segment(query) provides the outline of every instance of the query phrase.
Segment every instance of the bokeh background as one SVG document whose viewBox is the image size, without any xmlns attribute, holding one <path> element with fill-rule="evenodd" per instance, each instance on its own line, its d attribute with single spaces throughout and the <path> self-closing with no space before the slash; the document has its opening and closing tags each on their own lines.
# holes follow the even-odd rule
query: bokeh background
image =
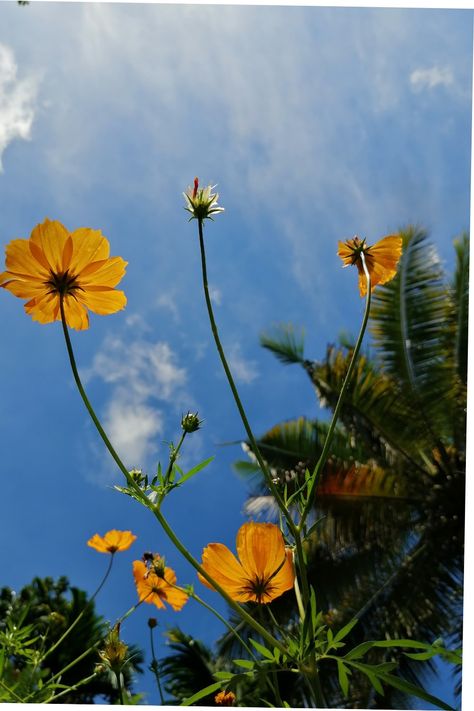
<svg viewBox="0 0 474 711">
<path fill-rule="evenodd" d="M 259 345 L 259 332 L 283 321 L 306 329 L 306 355 L 318 359 L 341 332 L 357 333 L 362 311 L 355 270 L 342 271 L 336 241 L 360 234 L 371 242 L 412 222 L 426 227 L 448 271 L 454 266 L 453 238 L 469 228 L 472 50 L 472 12 L 467 10 L 52 3 L 34 2 L 27 6 L 0 3 L 0 244 L 28 235 L 46 217 L 60 220 L 71 230 L 83 225 L 102 230 L 111 242 L 111 252 L 130 262 L 122 284 L 128 298 L 127 310 L 108 317 L 92 316 L 90 330 L 73 335 L 74 350 L 91 399 L 124 462 L 153 474 L 158 459 L 166 463 L 169 442 L 178 440 L 182 412 L 198 410 L 205 427 L 187 439 L 182 467 L 215 455 L 214 463 L 166 500 L 165 513 L 196 557 L 208 542 L 221 541 L 233 547 L 248 489 L 232 470 L 244 434 L 213 346 L 202 293 L 196 224 L 187 222 L 182 192 L 198 175 L 202 184 L 216 184 L 225 213 L 206 225 L 209 279 L 220 333 L 254 430 L 260 435 L 276 422 L 300 415 L 325 417 L 302 371 L 283 367 Z M 139 537 L 131 550 L 117 556 L 111 578 L 97 601 L 97 610 L 112 621 L 137 600 L 130 563 L 148 549 L 164 554 L 182 583 L 195 582 L 204 597 L 226 613 L 215 595 L 198 584 L 193 571 L 172 549 L 150 514 L 112 488 L 122 481 L 91 425 L 73 383 L 59 324 L 39 326 L 23 313 L 21 300 L 1 292 L 0 425 L 2 448 L 0 583 L 18 590 L 35 576 L 68 576 L 72 584 L 93 593 L 109 560 L 85 546 L 89 536 L 113 528 L 130 529 Z M 175 624 L 211 645 L 223 629 L 191 601 L 179 614 L 143 605 L 124 625 L 124 639 L 144 647 L 149 662 L 147 618 L 158 617 L 161 631 Z M 431 690 L 452 701 L 452 684 L 442 670 Z M 149 674 L 136 687 L 147 692 L 147 703 L 159 702 Z"/>
</svg>

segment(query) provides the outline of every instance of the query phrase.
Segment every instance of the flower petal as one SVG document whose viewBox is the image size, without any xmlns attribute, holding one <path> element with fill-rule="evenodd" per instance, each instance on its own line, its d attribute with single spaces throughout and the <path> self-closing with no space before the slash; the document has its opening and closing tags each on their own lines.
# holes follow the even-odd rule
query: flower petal
<svg viewBox="0 0 474 711">
<path fill-rule="evenodd" d="M 64 310 L 67 326 L 76 330 L 86 330 L 89 326 L 89 319 L 87 311 L 82 304 L 78 302 L 74 295 L 68 294 L 64 298 Z"/>
<path fill-rule="evenodd" d="M 72 233 L 71 236 L 73 247 L 73 253 L 69 267 L 70 271 L 75 274 L 80 274 L 85 267 L 94 261 L 108 260 L 110 251 L 109 243 L 100 230 L 94 230 L 90 228 L 79 228 Z"/>
<path fill-rule="evenodd" d="M 46 260 L 41 250 L 38 252 L 43 256 L 41 261 L 33 254 L 30 248 L 30 241 L 22 239 L 15 239 L 8 244 L 5 249 L 6 258 L 5 259 L 6 269 L 9 271 L 19 275 L 24 275 L 44 282 L 50 276 Z"/>
<path fill-rule="evenodd" d="M 85 290 L 76 292 L 76 298 L 88 308 L 92 311 L 100 315 L 106 315 L 114 313 L 125 308 L 127 299 L 123 291 L 116 290 L 107 287 L 101 288 L 97 287 L 94 289 L 90 287 Z"/>
<path fill-rule="evenodd" d="M 216 543 L 211 543 L 203 550 L 202 561 L 202 566 L 205 570 L 233 599 L 237 599 L 235 596 L 242 594 L 242 588 L 248 585 L 248 579 L 244 570 L 232 552 L 224 544 Z M 206 586 L 213 589 L 212 585 L 205 579 L 202 575 L 198 574 L 200 581 Z"/>
<path fill-rule="evenodd" d="M 64 267 L 63 258 L 64 253 L 69 234 L 65 227 L 58 221 L 51 221 L 47 218 L 43 223 L 36 226 L 33 230 L 31 234 L 30 240 L 41 248 L 45 258 L 53 272 L 58 273 L 65 271 Z"/>
<path fill-rule="evenodd" d="M 259 523 L 249 522 L 240 527 L 237 536 L 237 550 L 239 558 L 245 571 L 249 577 L 264 580 L 268 579 L 281 565 L 285 557 L 285 546 L 282 534 L 278 526 L 271 523 Z"/>
</svg>

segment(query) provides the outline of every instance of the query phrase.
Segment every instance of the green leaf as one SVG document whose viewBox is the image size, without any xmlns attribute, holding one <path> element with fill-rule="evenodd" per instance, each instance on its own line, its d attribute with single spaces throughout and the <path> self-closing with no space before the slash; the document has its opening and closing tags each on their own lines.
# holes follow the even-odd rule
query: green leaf
<svg viewBox="0 0 474 711">
<path fill-rule="evenodd" d="M 209 465 L 213 460 L 215 456 L 211 456 L 194 467 L 186 473 L 182 475 L 179 480 L 179 484 L 183 483 L 195 475 Z"/>
<path fill-rule="evenodd" d="M 270 660 L 274 661 L 274 658 L 273 653 L 264 646 L 261 644 L 250 638 L 249 640 L 250 642 L 257 651 L 263 656 Z"/>
<path fill-rule="evenodd" d="M 212 684 L 197 692 L 192 696 L 185 699 L 181 702 L 181 706 L 188 706 L 193 704 L 210 694 L 221 689 L 222 683 L 217 681 L 216 683 Z"/>
<path fill-rule="evenodd" d="M 349 660 L 357 659 L 363 656 L 373 647 L 375 643 L 371 641 L 363 642 L 348 652 L 344 657 L 344 659 Z"/>
<path fill-rule="evenodd" d="M 338 642 L 340 641 L 349 634 L 349 633 L 354 627 L 358 622 L 358 618 L 354 618 L 345 625 L 342 629 L 337 632 L 334 638 L 334 642 Z"/>
<path fill-rule="evenodd" d="M 455 711 L 452 707 L 436 697 L 430 694 L 423 689 L 405 680 L 391 674 L 383 674 L 379 676 L 385 683 L 405 693 L 416 696 L 446 711 Z"/>
<path fill-rule="evenodd" d="M 234 675 L 232 672 L 223 670 L 224 671 L 218 671 L 213 674 L 215 678 L 220 680 L 223 681 L 228 681 L 234 677 Z"/>
<path fill-rule="evenodd" d="M 252 670 L 254 668 L 255 664 L 253 661 L 245 659 L 234 659 L 233 662 L 238 666 L 243 667 L 243 668 Z"/>
<path fill-rule="evenodd" d="M 269 350 L 282 362 L 286 364 L 304 363 L 304 332 L 301 328 L 301 334 L 296 336 L 292 324 L 279 324 L 273 328 L 273 333 L 262 333 L 260 337 L 260 345 Z"/>
<path fill-rule="evenodd" d="M 348 695 L 349 684 L 348 675 L 350 672 L 344 664 L 339 658 L 337 661 L 339 683 L 341 687 L 342 693 L 346 699 Z"/>
</svg>

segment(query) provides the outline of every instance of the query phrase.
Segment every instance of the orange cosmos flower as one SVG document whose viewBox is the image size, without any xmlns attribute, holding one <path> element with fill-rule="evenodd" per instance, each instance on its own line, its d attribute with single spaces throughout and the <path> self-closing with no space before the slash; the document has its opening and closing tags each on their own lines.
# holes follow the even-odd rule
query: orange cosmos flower
<svg viewBox="0 0 474 711">
<path fill-rule="evenodd" d="M 87 541 L 87 545 L 93 548 L 99 552 L 113 554 L 118 551 L 128 550 L 137 537 L 129 531 L 121 531 L 113 529 L 109 531 L 102 537 L 96 534 Z"/>
<path fill-rule="evenodd" d="M 71 233 L 59 222 L 46 220 L 34 228 L 29 239 L 15 239 L 6 246 L 6 271 L 0 274 L 0 285 L 18 297 L 28 299 L 24 309 L 34 320 L 44 324 L 61 319 L 60 300 L 62 295 L 66 322 L 72 329 L 83 330 L 89 327 L 88 309 L 100 315 L 110 314 L 126 307 L 125 293 L 114 288 L 124 275 L 127 264 L 121 257 L 109 258 L 109 243 L 99 230 L 80 228 Z"/>
<path fill-rule="evenodd" d="M 183 591 L 174 587 L 177 579 L 174 571 L 168 567 L 163 567 L 159 576 L 155 571 L 153 566 L 149 567 L 142 561 L 137 560 L 133 562 L 133 573 L 139 600 L 150 604 L 154 604 L 161 609 L 166 609 L 164 602 L 166 602 L 176 611 L 180 611 L 188 599 L 188 595 Z"/>
<path fill-rule="evenodd" d="M 362 251 L 371 280 L 371 291 L 379 284 L 383 284 L 389 281 L 395 276 L 397 265 L 402 253 L 402 238 L 398 235 L 390 235 L 381 239 L 372 246 L 366 246 L 366 239 L 361 239 L 357 236 L 344 242 L 339 241 L 338 255 L 343 261 L 344 267 L 356 264 L 359 275 L 359 286 L 360 296 L 364 297 L 367 292 L 367 282 L 360 255 Z"/>
<path fill-rule="evenodd" d="M 231 691 L 227 692 L 225 691 L 221 691 L 215 696 L 214 700 L 217 705 L 222 706 L 234 706 L 235 704 L 236 698 L 235 694 Z"/>
<path fill-rule="evenodd" d="M 291 551 L 286 549 L 282 534 L 278 526 L 270 523 L 258 523 L 250 522 L 243 525 L 237 533 L 236 544 L 239 561 L 225 545 L 218 543 L 211 543 L 203 550 L 202 566 L 206 571 L 235 601 L 246 602 L 250 601 L 267 604 L 294 586 L 294 572 Z M 202 575 L 198 575 L 201 582 L 208 587 L 213 588 Z"/>
</svg>

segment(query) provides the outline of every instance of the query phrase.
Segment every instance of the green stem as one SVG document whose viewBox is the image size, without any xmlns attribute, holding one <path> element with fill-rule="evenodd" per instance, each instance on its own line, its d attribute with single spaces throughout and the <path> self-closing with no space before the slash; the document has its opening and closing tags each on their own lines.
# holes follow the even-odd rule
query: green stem
<svg viewBox="0 0 474 711">
<path fill-rule="evenodd" d="M 52 647 L 48 649 L 42 658 L 42 662 L 55 650 L 70 633 L 78 623 L 93 602 L 104 585 L 110 573 L 114 558 L 114 554 L 111 554 L 110 561 L 105 574 L 100 584 L 83 609 L 71 625 L 55 643 Z"/>
<path fill-rule="evenodd" d="M 212 305 L 209 292 L 205 248 L 203 233 L 203 223 L 202 219 L 198 219 L 199 238 L 201 255 L 202 277 L 205 298 L 210 324 L 217 350 L 238 410 L 253 452 L 256 458 L 268 486 L 280 509 L 283 513 L 287 522 L 289 529 L 294 537 L 297 535 L 297 530 L 290 513 L 287 508 L 275 484 L 262 456 L 247 417 L 226 358 L 220 339 L 216 322 L 214 316 Z"/>
<path fill-rule="evenodd" d="M 150 666 L 151 671 L 153 672 L 156 680 L 162 706 L 166 705 L 165 704 L 161 685 L 158 666 L 158 662 L 155 653 L 153 635 L 153 630 L 150 626 L 150 641 L 152 657 L 152 662 Z"/>
<path fill-rule="evenodd" d="M 124 705 L 124 698 L 123 689 L 122 676 L 121 672 L 115 672 L 114 671 L 117 682 L 117 686 L 119 694 L 120 702 L 121 705 Z"/>
<path fill-rule="evenodd" d="M 88 683 L 98 675 L 94 672 L 93 674 L 83 679 L 75 684 L 70 686 L 66 689 L 57 694 L 53 694 L 50 698 L 43 702 L 44 703 L 56 702 L 59 698 L 67 694 Z"/>
<path fill-rule="evenodd" d="M 238 633 L 236 629 L 216 610 L 193 591 L 186 590 L 186 589 L 170 583 L 171 586 L 185 593 L 214 615 L 222 623 L 227 627 L 229 631 L 233 634 L 243 647 L 255 661 L 256 657 L 253 651 L 246 643 Z"/>
<path fill-rule="evenodd" d="M 322 468 L 326 462 L 328 455 L 335 428 L 348 386 L 352 376 L 357 358 L 360 349 L 367 325 L 369 316 L 371 300 L 371 281 L 370 274 L 367 268 L 363 251 L 360 255 L 367 282 L 367 293 L 364 314 L 361 327 L 345 378 L 336 404 L 321 454 L 311 477 L 306 503 L 302 513 L 298 528 L 302 530 L 306 518 L 313 505 L 314 496 Z"/>
<path fill-rule="evenodd" d="M 64 310 L 63 297 L 61 294 L 60 299 L 60 311 L 63 331 L 72 371 L 78 389 L 85 406 L 101 437 L 109 452 L 119 468 L 126 478 L 129 485 L 135 484 L 131 478 L 129 473 L 112 445 L 94 411 L 81 382 L 76 363 L 68 330 Z"/>
<path fill-rule="evenodd" d="M 134 491 L 139 499 L 155 516 L 168 537 L 179 551 L 188 561 L 212 586 L 226 601 L 229 606 L 236 611 L 238 615 L 257 631 L 271 646 L 277 646 L 283 653 L 287 654 L 286 648 L 251 617 L 240 605 L 236 603 L 193 557 L 177 537 L 158 507 L 151 502 L 132 478 L 110 442 L 95 413 L 82 385 L 75 360 L 74 354 L 66 322 L 62 297 L 60 299 L 60 306 L 63 330 L 70 362 L 74 378 L 80 394 L 87 409 L 104 443 L 126 479 L 128 484 Z"/>
</svg>

